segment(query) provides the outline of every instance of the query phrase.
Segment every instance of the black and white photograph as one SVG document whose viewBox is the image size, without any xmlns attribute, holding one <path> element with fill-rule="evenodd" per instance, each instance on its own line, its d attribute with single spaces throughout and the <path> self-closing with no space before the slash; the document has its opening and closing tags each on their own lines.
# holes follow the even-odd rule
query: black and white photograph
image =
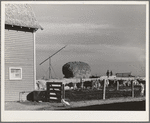
<svg viewBox="0 0 150 123">
<path fill-rule="evenodd" d="M 2 121 L 148 121 L 149 119 L 149 1 L 103 1 L 70 1 L 42 2 L 34 1 L 30 2 L 24 1 L 19 2 L 13 1 L 2 1 L 1 6 L 2 15 L 1 22 L 1 107 Z"/>
</svg>

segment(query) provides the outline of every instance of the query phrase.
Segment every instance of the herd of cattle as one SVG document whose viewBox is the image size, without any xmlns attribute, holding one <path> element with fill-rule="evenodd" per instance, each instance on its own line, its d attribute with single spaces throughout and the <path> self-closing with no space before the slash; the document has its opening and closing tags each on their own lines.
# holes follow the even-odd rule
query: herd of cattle
<svg viewBox="0 0 150 123">
<path fill-rule="evenodd" d="M 75 83 L 72 82 L 65 84 L 65 89 L 75 89 L 73 90 L 78 89 L 82 89 L 80 88 L 87 89 L 99 89 L 103 87 L 104 85 L 104 80 L 105 82 L 106 87 L 116 87 L 118 82 L 119 86 L 131 86 L 131 82 L 133 81 L 133 84 L 136 85 L 140 85 L 140 83 L 145 84 L 145 81 L 143 80 L 137 80 L 139 79 L 133 80 L 114 80 L 104 79 L 102 80 L 94 80 L 81 82 Z"/>
<path fill-rule="evenodd" d="M 105 86 L 108 87 L 116 87 L 118 83 L 119 86 L 131 86 L 131 82 L 133 82 L 134 85 L 138 85 L 142 84 L 140 83 L 145 84 L 145 80 L 137 79 L 131 79 L 133 80 L 127 79 L 93 79 L 83 80 L 85 79 L 81 80 L 77 82 L 73 82 L 73 80 L 68 81 L 70 80 L 67 81 L 69 82 L 62 82 L 65 86 L 65 90 L 72 89 L 98 89 L 102 88 L 104 85 L 104 80 L 105 82 Z M 37 80 L 36 85 L 37 85 L 36 88 L 37 86 L 36 90 L 46 90 L 46 85 L 47 81 L 43 80 Z M 53 82 L 55 82 L 54 80 Z"/>
</svg>

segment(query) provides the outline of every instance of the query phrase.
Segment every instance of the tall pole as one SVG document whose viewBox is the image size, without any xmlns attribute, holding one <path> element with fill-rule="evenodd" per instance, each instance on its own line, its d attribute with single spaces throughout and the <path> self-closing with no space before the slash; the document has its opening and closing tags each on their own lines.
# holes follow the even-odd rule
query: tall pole
<svg viewBox="0 0 150 123">
<path fill-rule="evenodd" d="M 133 80 L 129 80 L 131 81 L 131 85 L 132 97 L 134 97 L 134 85 Z"/>
<path fill-rule="evenodd" d="M 106 79 L 104 79 L 103 92 L 103 98 L 105 101 L 106 93 Z"/>
<path fill-rule="evenodd" d="M 49 79 L 51 79 L 51 57 L 49 60 Z"/>
</svg>

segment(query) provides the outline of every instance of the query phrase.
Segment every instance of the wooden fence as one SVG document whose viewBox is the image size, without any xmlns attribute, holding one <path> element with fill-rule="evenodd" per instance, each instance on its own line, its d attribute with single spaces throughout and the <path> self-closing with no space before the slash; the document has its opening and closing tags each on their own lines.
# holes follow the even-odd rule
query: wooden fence
<svg viewBox="0 0 150 123">
<path fill-rule="evenodd" d="M 103 99 L 107 98 L 106 97 L 106 81 L 107 79 L 104 80 L 103 93 Z M 131 96 L 134 97 L 134 84 L 132 79 L 131 82 Z M 117 80 L 116 86 L 116 90 L 119 90 L 119 82 Z"/>
<path fill-rule="evenodd" d="M 112 80 L 108 82 L 109 79 L 105 79 L 104 81 L 96 81 L 98 82 L 93 81 L 94 84 L 91 83 L 93 82 L 88 81 L 88 86 L 86 82 L 83 82 L 84 89 L 81 86 L 81 82 L 76 84 L 80 84 L 80 86 L 77 87 L 79 88 L 73 88 L 74 86 L 73 84 L 67 85 L 65 93 L 65 99 L 70 101 L 74 101 L 91 100 L 99 100 L 103 99 L 103 100 L 111 98 L 130 97 L 128 98 L 132 97 L 132 98 L 136 97 L 145 96 L 145 87 L 143 87 L 144 89 L 144 93 L 142 94 L 142 86 L 146 86 L 144 85 L 146 84 L 142 85 L 136 81 L 132 80 L 125 81 L 117 80 L 112 81 Z M 97 83 L 100 83 L 100 86 L 97 86 Z M 69 87 L 71 88 L 68 88 Z"/>
<path fill-rule="evenodd" d="M 112 89 L 106 86 L 108 86 L 107 83 L 108 80 L 106 79 L 102 82 L 104 82 L 102 88 L 97 89 L 97 91 L 91 91 L 91 90 L 87 92 L 87 91 L 83 89 L 85 88 L 81 88 L 81 91 L 77 90 L 78 91 L 73 90 L 72 92 L 68 94 L 68 91 L 66 91 L 66 99 L 73 98 L 74 99 L 75 97 L 75 99 L 79 97 L 79 99 L 81 95 L 83 99 L 85 98 L 84 96 L 88 97 L 90 99 L 92 94 L 96 94 L 96 96 L 98 92 L 99 93 L 98 98 L 95 99 L 102 99 L 104 100 L 108 98 L 113 97 L 113 95 L 118 94 L 114 97 L 118 97 L 123 95 L 124 97 L 124 91 L 120 91 L 122 88 L 122 86 L 120 86 L 120 82 L 118 81 L 117 80 L 115 86 L 112 87 L 115 88 L 110 91 L 109 89 Z M 46 85 L 46 90 L 41 92 L 42 91 L 38 91 L 35 93 L 34 91 L 34 96 L 33 101 L 39 101 L 39 100 L 48 102 L 52 101 L 61 102 L 62 99 L 65 99 L 65 91 L 64 84 L 61 82 L 47 82 Z M 130 91 L 131 92 L 127 91 L 130 93 L 125 94 L 125 96 L 128 95 L 126 96 L 136 97 L 137 93 L 135 95 L 135 88 L 136 90 L 138 89 L 134 87 L 134 84 L 132 80 L 131 81 L 131 85 L 127 87 Z M 71 94 L 73 94 L 72 96 L 74 97 L 71 97 Z M 87 95 L 83 95 L 85 94 L 87 93 Z M 70 96 L 68 96 L 69 94 Z"/>
</svg>

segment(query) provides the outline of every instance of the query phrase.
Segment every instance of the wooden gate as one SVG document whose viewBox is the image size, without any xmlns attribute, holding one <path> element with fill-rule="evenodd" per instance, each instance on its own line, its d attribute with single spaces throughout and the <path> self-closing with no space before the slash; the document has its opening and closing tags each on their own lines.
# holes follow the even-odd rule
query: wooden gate
<svg viewBox="0 0 150 123">
<path fill-rule="evenodd" d="M 48 103 L 50 100 L 51 100 L 59 102 L 61 102 L 61 99 L 64 98 L 64 87 L 62 83 L 63 82 L 47 82 L 47 97 L 46 95 Z"/>
</svg>

